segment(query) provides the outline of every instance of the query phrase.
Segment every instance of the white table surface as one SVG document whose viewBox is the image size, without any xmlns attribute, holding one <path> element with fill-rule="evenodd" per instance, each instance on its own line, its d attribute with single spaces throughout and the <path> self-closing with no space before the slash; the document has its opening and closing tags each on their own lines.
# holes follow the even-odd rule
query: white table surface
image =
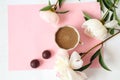
<svg viewBox="0 0 120 80">
<path fill-rule="evenodd" d="M 7 20 L 8 16 L 7 5 L 10 4 L 14 5 L 19 4 L 35 4 L 46 3 L 49 1 L 47 0 L 10 0 L 8 1 L 4 0 L 0 0 L 0 80 L 56 80 L 54 71 L 50 70 L 45 70 L 39 71 L 35 70 L 29 71 L 8 71 L 8 18 Z M 112 70 L 112 72 L 108 72 L 102 69 L 103 68 L 99 69 L 89 69 L 85 71 L 89 78 L 88 80 L 120 80 L 120 61 L 119 63 L 120 55 L 120 34 L 118 35 L 112 39 L 107 42 L 104 48 L 105 54 L 105 63 L 106 61 L 107 65 L 109 65 Z M 80 2 L 77 0 L 67 0 L 67 2 Z M 89 1 L 97 1 L 95 0 L 81 0 L 81 2 L 86 1 L 86 2 Z M 52 0 L 50 1 L 54 2 L 57 0 Z M 118 14 L 120 15 L 120 11 Z"/>
</svg>

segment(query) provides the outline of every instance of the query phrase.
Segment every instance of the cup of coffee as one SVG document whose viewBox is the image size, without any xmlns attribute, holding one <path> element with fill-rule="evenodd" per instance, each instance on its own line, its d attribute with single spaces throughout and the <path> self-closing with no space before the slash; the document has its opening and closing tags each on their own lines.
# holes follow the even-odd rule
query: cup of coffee
<svg viewBox="0 0 120 80">
<path fill-rule="evenodd" d="M 79 43 L 80 41 L 80 36 L 78 30 L 72 26 L 62 26 L 64 27 L 60 27 L 57 31 L 55 35 L 55 41 L 58 46 L 63 49 L 67 50 L 71 50 L 75 48 Z"/>
</svg>

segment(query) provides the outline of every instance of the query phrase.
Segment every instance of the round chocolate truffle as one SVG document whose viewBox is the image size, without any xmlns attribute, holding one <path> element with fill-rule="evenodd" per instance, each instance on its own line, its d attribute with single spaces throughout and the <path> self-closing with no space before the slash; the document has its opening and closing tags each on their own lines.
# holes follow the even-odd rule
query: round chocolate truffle
<svg viewBox="0 0 120 80">
<path fill-rule="evenodd" d="M 40 66 L 40 61 L 37 59 L 35 59 L 31 61 L 30 65 L 32 68 L 36 68 Z"/>
<path fill-rule="evenodd" d="M 45 59 L 47 59 L 51 57 L 51 52 L 49 50 L 45 50 L 44 52 L 43 50 L 42 57 Z"/>
</svg>

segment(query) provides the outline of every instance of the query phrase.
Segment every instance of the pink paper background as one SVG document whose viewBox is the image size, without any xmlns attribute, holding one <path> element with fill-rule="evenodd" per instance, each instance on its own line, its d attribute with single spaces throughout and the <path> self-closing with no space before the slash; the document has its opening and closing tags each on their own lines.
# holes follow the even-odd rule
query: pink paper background
<svg viewBox="0 0 120 80">
<path fill-rule="evenodd" d="M 100 41 L 95 40 L 90 38 L 83 33 L 83 29 L 81 29 L 81 24 L 86 20 L 84 20 L 82 11 L 84 11 L 88 13 L 94 18 L 100 18 L 100 8 L 99 3 L 93 2 L 89 3 L 80 3 L 64 4 L 62 9 L 60 10 L 70 10 L 70 12 L 68 13 L 59 15 L 61 20 L 61 21 L 58 25 L 54 25 L 47 23 L 40 18 L 39 15 L 39 10 L 44 6 L 42 5 L 9 5 L 8 8 L 8 21 L 9 27 L 8 31 L 9 35 L 9 70 L 27 70 L 32 69 L 30 66 L 30 61 L 33 59 L 39 59 L 43 62 L 41 62 L 41 66 L 37 69 L 51 69 L 54 67 L 55 55 L 58 49 L 57 45 L 55 43 L 54 39 L 54 35 L 57 29 L 58 28 L 54 26 L 56 26 L 71 25 L 76 27 L 80 33 L 81 37 L 81 41 L 84 42 L 84 45 L 78 45 L 78 46 L 75 50 L 79 52 L 84 52 L 89 49 Z M 49 59 L 43 59 L 41 56 L 43 51 L 48 49 L 52 51 L 52 57 Z M 93 50 L 89 55 L 84 58 L 85 63 L 87 63 L 89 60 L 90 55 L 93 54 L 96 50 Z M 91 66 L 98 67 L 98 63 L 95 63 L 98 61 L 94 61 L 96 62 Z M 70 52 L 72 52 L 71 50 Z"/>
</svg>

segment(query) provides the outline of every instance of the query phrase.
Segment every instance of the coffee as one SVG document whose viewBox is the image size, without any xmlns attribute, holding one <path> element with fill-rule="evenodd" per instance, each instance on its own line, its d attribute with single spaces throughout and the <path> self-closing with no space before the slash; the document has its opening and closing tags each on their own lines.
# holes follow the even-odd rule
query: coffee
<svg viewBox="0 0 120 80">
<path fill-rule="evenodd" d="M 74 48 L 79 41 L 79 35 L 77 31 L 73 28 L 71 27 L 66 26 L 59 28 L 57 32 L 56 31 L 55 40 L 59 47 L 65 49 L 69 49 Z"/>
</svg>

